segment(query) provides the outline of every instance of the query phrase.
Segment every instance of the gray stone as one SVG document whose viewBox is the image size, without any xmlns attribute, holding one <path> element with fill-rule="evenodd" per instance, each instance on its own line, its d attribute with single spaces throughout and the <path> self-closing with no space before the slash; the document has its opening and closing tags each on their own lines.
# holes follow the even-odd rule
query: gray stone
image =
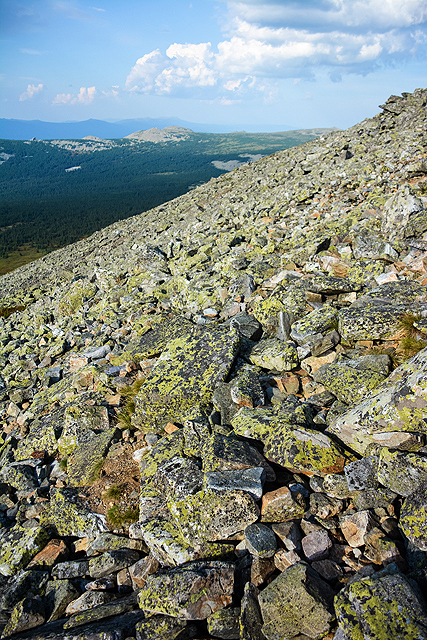
<svg viewBox="0 0 427 640">
<path fill-rule="evenodd" d="M 16 605 L 11 613 L 10 618 L 3 631 L 2 637 L 6 637 L 25 631 L 29 630 L 44 623 L 45 619 L 45 612 L 42 600 L 38 598 L 25 598 Z"/>
<path fill-rule="evenodd" d="M 49 582 L 47 586 L 44 599 L 45 611 L 48 623 L 57 620 L 62 617 L 69 603 L 78 598 L 79 592 L 73 584 L 71 580 L 65 579 L 59 579 Z"/>
<path fill-rule="evenodd" d="M 131 549 L 122 548 L 104 552 L 102 555 L 94 557 L 89 560 L 89 575 L 93 578 L 101 578 L 118 571 L 133 564 L 138 561 L 140 557 L 138 552 Z"/>
<path fill-rule="evenodd" d="M 108 603 L 117 598 L 114 595 L 105 591 L 90 590 L 84 593 L 76 599 L 70 602 L 67 606 L 65 612 L 68 615 L 72 615 Z"/>
<path fill-rule="evenodd" d="M 345 639 L 351 640 L 362 636 L 368 640 L 376 640 L 380 638 L 390 638 L 409 637 L 415 640 L 421 640 L 425 638 L 425 631 L 427 624 L 425 605 L 409 580 L 402 574 L 389 575 L 381 573 L 364 578 L 345 587 L 338 594 L 335 599 L 335 609 L 339 626 L 343 633 Z"/>
<path fill-rule="evenodd" d="M 222 609 L 217 611 L 207 618 L 207 625 L 209 633 L 216 638 L 219 638 L 223 640 L 238 640 L 240 637 L 239 621 L 240 615 L 240 608 L 231 608 L 227 609 Z"/>
<path fill-rule="evenodd" d="M 278 372 L 289 371 L 298 366 L 298 356 L 296 348 L 291 344 L 285 343 L 275 338 L 262 340 L 253 347 L 250 354 L 250 360 L 256 365 L 265 369 Z"/>
<path fill-rule="evenodd" d="M 378 485 L 378 479 L 377 475 L 378 469 L 378 456 L 368 456 L 359 460 L 349 463 L 344 469 L 348 487 L 350 491 L 360 491 L 364 489 L 371 488 L 375 489 Z"/>
<path fill-rule="evenodd" d="M 427 347 L 396 369 L 371 395 L 356 406 L 333 420 L 329 425 L 327 431 L 336 436 L 348 446 L 362 455 L 364 455 L 369 446 L 383 440 L 384 433 L 388 437 L 393 434 L 412 433 L 427 433 L 425 418 L 427 410 L 427 393 L 425 388 L 427 376 Z"/>
<path fill-rule="evenodd" d="M 0 574 L 7 576 L 13 575 L 18 570 L 22 568 L 42 549 L 43 549 L 49 538 L 48 532 L 41 527 L 28 529 L 24 528 L 19 525 L 16 525 L 9 529 L 2 528 L 0 532 Z"/>
<path fill-rule="evenodd" d="M 161 614 L 176 617 L 182 620 L 203 620 L 216 611 L 231 604 L 234 584 L 234 567 L 233 563 L 217 562 L 195 562 L 166 572 L 149 576 L 144 586 L 138 593 L 138 601 L 140 608 L 147 612 Z"/>
<path fill-rule="evenodd" d="M 427 501 L 427 482 L 424 485 L 420 485 L 415 492 L 411 494 L 405 499 L 400 516 L 399 525 L 406 538 L 422 551 L 427 551 L 427 521 L 426 517 Z"/>
<path fill-rule="evenodd" d="M 144 620 L 138 622 L 135 627 L 135 632 L 136 640 L 175 640 L 186 626 L 186 623 L 175 618 L 163 615 L 154 615 Z"/>
<path fill-rule="evenodd" d="M 334 593 L 326 582 L 304 562 L 299 562 L 284 571 L 260 593 L 259 600 L 262 617 L 264 622 L 262 630 L 267 640 L 279 640 L 283 638 L 292 638 L 299 634 L 305 634 L 314 639 L 319 638 L 328 633 L 334 620 L 333 605 Z"/>
<path fill-rule="evenodd" d="M 255 500 L 261 499 L 266 475 L 264 467 L 254 467 L 246 469 L 229 471 L 206 472 L 204 478 L 204 488 L 206 492 L 211 490 L 215 492 L 220 491 L 234 490 L 246 492 Z"/>
<path fill-rule="evenodd" d="M 53 569 L 51 575 L 61 580 L 70 579 L 81 577 L 89 575 L 89 560 L 86 559 L 82 560 L 74 560 L 58 563 Z"/>
<path fill-rule="evenodd" d="M 258 600 L 259 591 L 252 583 L 248 582 L 244 586 L 244 591 L 241 603 L 241 609 L 239 621 L 240 633 L 239 640 L 266 640 L 262 630 L 263 621 Z"/>
<path fill-rule="evenodd" d="M 263 558 L 268 558 L 274 555 L 277 547 L 276 538 L 272 530 L 264 524 L 254 523 L 245 528 L 245 539 L 247 548 L 252 555 Z"/>
<path fill-rule="evenodd" d="M 384 486 L 390 489 L 397 494 L 405 497 L 417 491 L 417 488 L 427 482 L 427 456 L 415 453 L 408 453 L 382 447 L 380 451 L 377 477 L 379 482 Z"/>
</svg>

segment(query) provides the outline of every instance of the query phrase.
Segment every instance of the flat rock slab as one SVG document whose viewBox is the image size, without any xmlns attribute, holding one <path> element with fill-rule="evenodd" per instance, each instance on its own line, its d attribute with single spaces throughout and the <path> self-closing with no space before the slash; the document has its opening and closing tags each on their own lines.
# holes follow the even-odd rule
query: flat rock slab
<svg viewBox="0 0 427 640">
<path fill-rule="evenodd" d="M 159 614 L 163 614 L 185 620 L 204 620 L 214 612 L 231 604 L 234 585 L 234 564 L 225 562 L 213 562 L 194 562 L 178 568 L 149 576 L 144 586 L 138 593 L 138 601 L 140 608 L 147 612 Z"/>
<path fill-rule="evenodd" d="M 243 530 L 259 518 L 259 509 L 252 497 L 248 494 L 241 491 L 221 491 L 217 493 L 212 491 L 201 491 L 183 500 L 168 501 L 168 505 L 175 522 L 185 539 L 191 543 L 224 540 L 236 533 Z"/>
<path fill-rule="evenodd" d="M 323 637 L 330 629 L 334 619 L 333 606 L 334 592 L 325 581 L 304 562 L 298 562 L 285 570 L 259 594 L 259 602 L 264 623 L 261 631 L 268 640 L 290 640 L 299 634 L 304 634 L 314 639 Z"/>
<path fill-rule="evenodd" d="M 182 419 L 187 411 L 197 404 L 210 402 L 216 384 L 226 378 L 237 354 L 240 340 L 238 332 L 233 328 L 228 331 L 215 330 L 203 332 L 202 336 L 185 335 L 170 342 L 167 349 L 162 354 L 135 398 L 135 412 L 132 418 L 133 425 L 140 429 L 149 431 L 161 429 L 167 422 Z"/>
<path fill-rule="evenodd" d="M 375 371 L 365 369 L 363 370 L 356 368 L 357 362 L 352 366 L 353 361 L 346 362 L 344 361 L 325 365 L 316 372 L 314 376 L 315 381 L 321 384 L 341 401 L 348 405 L 352 405 L 360 401 L 370 392 L 374 389 L 385 379 L 386 375 Z"/>
<path fill-rule="evenodd" d="M 335 435 L 349 447 L 363 456 L 371 444 L 379 444 L 383 446 L 391 446 L 390 439 L 394 438 L 393 448 L 399 448 L 398 442 L 406 440 L 405 434 L 427 433 L 427 347 L 396 369 L 384 382 L 379 385 L 371 395 L 353 408 L 334 419 L 326 431 Z"/>
<path fill-rule="evenodd" d="M 335 599 L 335 609 L 339 627 L 345 640 L 355 640 L 362 637 L 366 640 L 377 640 L 381 638 L 405 638 L 405 640 L 424 640 L 426 636 L 427 620 L 425 606 L 418 595 L 414 590 L 410 581 L 403 575 L 374 575 L 355 582 L 339 591 Z"/>
</svg>

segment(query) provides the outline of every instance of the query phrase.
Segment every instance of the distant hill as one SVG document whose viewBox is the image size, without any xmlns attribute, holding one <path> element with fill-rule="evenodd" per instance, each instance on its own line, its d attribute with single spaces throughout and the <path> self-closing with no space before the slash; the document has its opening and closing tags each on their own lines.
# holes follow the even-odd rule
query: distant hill
<svg viewBox="0 0 427 640">
<path fill-rule="evenodd" d="M 0 139 L 28 140 L 34 137 L 38 139 L 73 139 L 80 138 L 90 135 L 109 139 L 122 138 L 138 130 L 144 130 L 154 128 L 163 128 L 171 126 L 177 126 L 189 128 L 196 132 L 229 133 L 236 131 L 236 126 L 228 125 L 193 123 L 173 117 L 169 118 L 152 118 L 126 119 L 112 122 L 95 119 L 90 119 L 79 122 L 46 122 L 38 120 L 0 119 Z M 241 124 L 237 127 L 239 131 L 256 132 L 268 132 L 287 131 L 292 128 L 288 126 L 260 125 Z"/>
<path fill-rule="evenodd" d="M 274 133 L 199 133 L 179 125 L 133 132 L 125 138 L 102 138 L 92 133 L 81 138 L 45 140 L 16 140 L 0 139 L 0 272 L 6 272 L 44 253 L 78 240 L 114 222 L 148 210 L 185 193 L 193 188 L 243 164 L 314 139 L 323 130 L 293 131 Z M 93 125 L 90 130 L 97 131 Z"/>
</svg>

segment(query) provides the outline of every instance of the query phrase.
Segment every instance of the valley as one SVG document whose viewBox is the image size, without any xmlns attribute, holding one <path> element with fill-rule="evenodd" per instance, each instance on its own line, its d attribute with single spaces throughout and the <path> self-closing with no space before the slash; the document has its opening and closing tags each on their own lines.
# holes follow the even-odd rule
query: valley
<svg viewBox="0 0 427 640">
<path fill-rule="evenodd" d="M 312 140 L 329 130 L 316 129 L 268 133 L 254 133 L 238 132 L 224 134 L 196 133 L 184 127 L 167 127 L 136 132 L 124 138 L 106 140 L 93 136 L 72 140 L 0 140 L 0 273 L 6 273 L 23 264 L 55 249 L 76 241 L 119 220 L 123 220 L 169 201 L 210 180 L 247 162 Z"/>
</svg>

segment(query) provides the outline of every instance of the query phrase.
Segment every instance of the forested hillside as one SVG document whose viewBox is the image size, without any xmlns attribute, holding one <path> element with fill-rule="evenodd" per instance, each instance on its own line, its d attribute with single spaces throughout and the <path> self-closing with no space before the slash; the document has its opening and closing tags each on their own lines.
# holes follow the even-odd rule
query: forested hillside
<svg viewBox="0 0 427 640">
<path fill-rule="evenodd" d="M 231 134 L 198 134 L 186 129 L 181 129 L 185 134 L 182 139 L 159 142 L 146 142 L 137 138 L 106 140 L 91 138 L 72 141 L 52 141 L 34 140 L 26 141 L 0 140 L 0 260 L 0 272 L 5 272 L 18 265 L 8 259 L 15 253 L 30 248 L 29 259 L 58 247 L 71 243 L 118 220 L 143 212 L 172 199 L 242 163 L 311 140 L 319 134 L 317 130 L 262 134 L 235 133 Z M 28 261 L 25 255 L 21 262 Z"/>
</svg>

